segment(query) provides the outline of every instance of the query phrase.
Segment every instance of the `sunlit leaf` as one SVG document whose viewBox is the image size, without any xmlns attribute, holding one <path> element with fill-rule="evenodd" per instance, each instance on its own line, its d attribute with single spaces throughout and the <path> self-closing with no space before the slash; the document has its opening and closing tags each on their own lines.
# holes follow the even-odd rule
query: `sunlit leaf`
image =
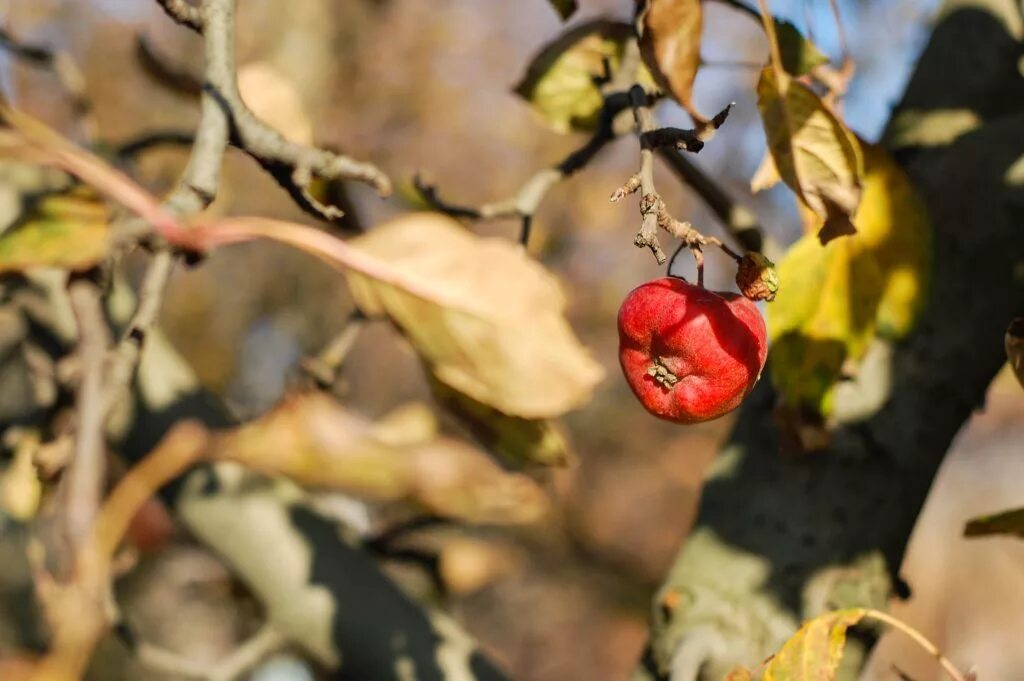
<svg viewBox="0 0 1024 681">
<path fill-rule="evenodd" d="M 969 520 L 964 528 L 964 535 L 970 537 L 1005 534 L 1013 535 L 1024 538 L 1024 508 L 1020 508 L 980 517 Z"/>
<path fill-rule="evenodd" d="M 544 268 L 506 240 L 477 238 L 448 217 L 423 213 L 399 218 L 350 243 L 360 252 L 380 260 L 416 284 L 421 293 L 413 294 L 405 287 L 349 269 L 345 272 L 358 306 L 369 315 L 387 314 L 403 331 L 439 380 L 473 399 L 509 415 L 532 419 L 555 417 L 585 402 L 603 373 L 577 340 L 564 317 L 565 298 L 557 282 Z"/>
<path fill-rule="evenodd" d="M 798 632 L 791 637 L 768 663 L 762 676 L 762 681 L 833 681 L 842 656 L 848 628 L 857 624 L 867 613 L 862 609 L 850 609 L 828 613 L 805 623 Z"/>
<path fill-rule="evenodd" d="M 699 124 L 706 120 L 697 113 L 692 102 L 693 86 L 701 60 L 700 51 L 703 17 L 701 0 L 646 0 L 641 4 L 637 18 L 637 27 L 641 54 L 647 67 L 660 87 L 680 103 Z"/>
<path fill-rule="evenodd" d="M 578 8 L 577 0 L 549 0 L 550 5 L 553 7 L 563 21 L 568 19 L 575 13 Z"/>
<path fill-rule="evenodd" d="M 1024 317 L 1019 317 L 1012 320 L 1006 331 L 1005 338 L 1005 347 L 1008 361 L 1013 371 L 1021 385 L 1024 386 Z"/>
<path fill-rule="evenodd" d="M 825 415 L 831 413 L 835 387 L 843 372 L 863 357 L 873 337 L 898 338 L 908 333 L 924 301 L 930 274 L 930 231 L 924 206 L 900 168 L 879 146 L 865 146 L 866 162 L 864 197 L 855 218 L 860 227 L 859 233 L 822 246 L 814 235 L 807 235 L 793 245 L 777 267 L 782 284 L 774 303 L 768 307 L 768 331 L 774 346 L 769 358 L 772 379 L 787 403 Z"/>
<path fill-rule="evenodd" d="M 412 500 L 435 514 L 476 522 L 518 523 L 535 521 L 546 509 L 547 503 L 544 493 L 529 477 L 504 471 L 485 454 L 460 441 L 434 437 L 426 440 L 421 410 L 414 410 L 379 426 L 348 411 L 324 393 L 292 395 L 265 416 L 233 430 L 217 434 L 209 450 L 214 458 L 234 461 L 265 474 L 286 476 L 307 487 L 336 489 L 380 501 Z"/>
<path fill-rule="evenodd" d="M 107 206 L 85 191 L 70 194 L 53 195 L 42 198 L 0 236 L 0 272 L 21 271 L 31 268 L 45 266 L 78 270 L 87 269 L 101 262 L 108 252 L 110 232 Z"/>
<path fill-rule="evenodd" d="M 770 151 L 766 153 L 751 179 L 750 186 L 751 191 L 755 193 L 769 189 L 775 186 L 781 179 Z"/>
<path fill-rule="evenodd" d="M 490 452 L 517 465 L 536 464 L 552 466 L 563 465 L 568 461 L 569 454 L 565 440 L 555 425 L 546 419 L 526 419 L 507 415 L 475 400 L 433 379 L 431 389 L 439 403 L 458 419 L 481 445 Z"/>
<path fill-rule="evenodd" d="M 861 200 L 862 159 L 858 140 L 828 108 L 812 90 L 795 79 L 768 66 L 762 72 L 757 88 L 759 109 L 761 113 L 771 155 L 781 178 L 824 223 L 818 235 L 823 244 L 836 237 L 855 233 L 856 229 L 852 219 Z"/>
<path fill-rule="evenodd" d="M 729 672 L 723 681 L 752 681 L 753 677 L 752 672 L 748 669 L 738 665 Z"/>
<path fill-rule="evenodd" d="M 791 22 L 775 19 L 774 24 L 783 67 L 786 72 L 794 76 L 800 76 L 808 73 L 818 66 L 829 63 L 829 58 L 821 52 L 815 44 L 802 35 L 799 31 Z"/>
<path fill-rule="evenodd" d="M 570 29 L 544 48 L 531 61 L 524 76 L 515 88 L 515 92 L 528 102 L 546 124 L 557 132 L 592 131 L 596 126 L 603 103 L 599 82 L 606 74 L 606 64 L 612 72 L 618 67 L 626 41 L 632 36 L 633 30 L 628 24 L 606 20 L 593 20 Z"/>
</svg>

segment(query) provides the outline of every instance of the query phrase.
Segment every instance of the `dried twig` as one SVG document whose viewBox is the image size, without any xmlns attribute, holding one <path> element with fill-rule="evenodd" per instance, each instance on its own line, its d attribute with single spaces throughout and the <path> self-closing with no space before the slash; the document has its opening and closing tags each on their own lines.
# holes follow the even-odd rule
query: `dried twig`
<svg viewBox="0 0 1024 681">
<path fill-rule="evenodd" d="M 76 398 L 77 423 L 76 428 L 75 453 L 68 470 L 63 509 L 64 513 L 63 523 L 71 548 L 79 551 L 89 534 L 101 500 L 105 478 L 104 411 L 101 396 L 105 375 L 106 355 L 110 339 L 99 286 L 85 278 L 73 280 L 69 286 L 69 298 L 79 329 L 78 354 L 81 370 L 81 379 Z"/>
<path fill-rule="evenodd" d="M 679 249 L 688 248 L 694 256 L 697 263 L 699 284 L 703 284 L 703 257 L 702 248 L 707 245 L 717 246 L 738 262 L 741 257 L 716 238 L 704 236 L 689 223 L 677 220 L 670 215 L 654 184 L 654 153 L 657 148 L 681 148 L 696 152 L 702 148 L 704 135 L 697 131 L 685 131 L 672 128 L 655 129 L 649 96 L 640 85 L 634 85 L 629 94 L 634 113 L 641 154 L 640 170 L 610 196 L 612 201 L 619 201 L 627 195 L 640 191 L 640 211 L 643 219 L 641 227 L 634 239 L 635 246 L 649 248 L 659 264 L 664 264 L 667 259 L 658 239 L 658 229 L 663 229 L 683 242 Z M 706 131 L 717 129 L 726 119 L 733 105 L 731 104 L 709 121 Z"/>
<path fill-rule="evenodd" d="M 517 216 L 521 221 L 519 242 L 524 248 L 528 245 L 533 217 L 546 195 L 555 185 L 583 168 L 610 142 L 628 129 L 622 126 L 620 114 L 629 107 L 629 98 L 625 90 L 631 84 L 639 64 L 640 55 L 634 40 L 627 44 L 617 72 L 607 75 L 601 87 L 604 99 L 595 130 L 585 144 L 570 154 L 555 166 L 540 170 L 525 182 L 514 196 L 475 208 L 450 203 L 441 199 L 435 186 L 425 182 L 417 175 L 413 184 L 431 207 L 454 217 L 469 219 L 491 219 Z"/>
</svg>

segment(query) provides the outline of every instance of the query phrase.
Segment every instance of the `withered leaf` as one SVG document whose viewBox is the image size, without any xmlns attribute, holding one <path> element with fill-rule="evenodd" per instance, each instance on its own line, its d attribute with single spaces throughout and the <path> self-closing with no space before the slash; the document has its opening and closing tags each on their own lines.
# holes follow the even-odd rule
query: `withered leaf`
<svg viewBox="0 0 1024 681">
<path fill-rule="evenodd" d="M 701 59 L 700 51 L 703 16 L 701 0 L 646 0 L 638 5 L 637 26 L 641 55 L 648 69 L 660 87 L 682 105 L 691 115 L 699 126 L 707 120 L 697 112 L 692 101 L 692 91 Z"/>
<path fill-rule="evenodd" d="M 757 87 L 758 102 L 768 142 L 768 148 L 780 177 L 795 192 L 799 199 L 824 222 L 818 235 L 823 244 L 836 237 L 856 233 L 856 228 L 852 220 L 861 200 L 862 162 L 859 142 L 844 124 L 807 86 L 769 65 L 763 70 Z"/>
</svg>

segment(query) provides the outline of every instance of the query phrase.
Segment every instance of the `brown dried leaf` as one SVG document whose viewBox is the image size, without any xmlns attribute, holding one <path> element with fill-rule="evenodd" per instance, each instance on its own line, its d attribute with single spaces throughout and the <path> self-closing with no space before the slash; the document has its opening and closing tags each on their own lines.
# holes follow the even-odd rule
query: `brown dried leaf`
<svg viewBox="0 0 1024 681">
<path fill-rule="evenodd" d="M 394 420 L 379 426 L 350 412 L 323 393 L 294 394 L 260 419 L 215 436 L 211 451 L 214 458 L 235 461 L 268 475 L 284 475 L 303 485 L 341 490 L 379 501 L 413 500 L 434 513 L 473 522 L 492 523 L 531 523 L 546 511 L 547 500 L 542 490 L 529 478 L 502 470 L 483 453 L 460 441 L 433 438 L 424 442 L 422 423 L 413 423 L 414 438 Z M 418 411 L 411 420 L 420 422 L 423 412 Z"/>
<path fill-rule="evenodd" d="M 577 0 L 549 0 L 550 5 L 553 7 L 563 21 L 568 19 L 577 11 L 578 7 Z"/>
<path fill-rule="evenodd" d="M 770 65 L 763 70 L 757 87 L 758 101 L 771 155 L 781 178 L 824 223 L 818 235 L 823 244 L 836 237 L 856 233 L 852 218 L 859 206 L 862 190 L 863 164 L 858 140 L 811 89 Z"/>
<path fill-rule="evenodd" d="M 1018 508 L 972 519 L 966 524 L 963 535 L 969 537 L 986 536 L 999 534 L 1008 535 L 1015 535 L 1024 539 L 1024 508 Z"/>
<path fill-rule="evenodd" d="M 647 0 L 638 6 L 637 29 L 641 56 L 658 85 L 680 103 L 690 114 L 699 126 L 707 120 L 697 112 L 692 102 L 692 90 L 700 62 L 700 48 L 703 17 L 701 0 Z"/>
</svg>

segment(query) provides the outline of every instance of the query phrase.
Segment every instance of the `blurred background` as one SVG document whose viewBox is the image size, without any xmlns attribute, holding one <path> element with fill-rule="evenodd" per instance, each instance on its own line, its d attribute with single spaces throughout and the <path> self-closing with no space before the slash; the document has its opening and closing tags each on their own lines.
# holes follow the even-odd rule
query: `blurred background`
<svg viewBox="0 0 1024 681">
<path fill-rule="evenodd" d="M 637 145 L 631 137 L 613 144 L 585 170 L 551 191 L 536 217 L 530 251 L 561 278 L 568 295 L 573 326 L 608 374 L 591 403 L 562 422 L 575 460 L 545 478 L 556 505 L 553 521 L 527 528 L 449 533 L 446 603 L 511 678 L 525 681 L 626 679 L 645 642 L 650 599 L 691 524 L 703 472 L 730 426 L 729 418 L 685 429 L 655 420 L 639 406 L 618 374 L 614 318 L 620 301 L 633 286 L 661 274 L 649 255 L 631 246 L 637 218 L 633 205 L 611 205 L 606 199 L 637 167 Z M 355 219 L 364 229 L 416 206 L 409 179 L 420 171 L 452 202 L 475 205 L 511 196 L 538 169 L 557 162 L 584 139 L 549 132 L 513 90 L 531 56 L 562 30 L 562 24 L 543 0 L 245 0 L 239 3 L 238 56 L 244 97 L 287 135 L 338 148 L 379 165 L 400 185 L 395 197 L 383 202 L 364 187 L 350 187 Z M 959 437 L 920 520 L 903 572 L 914 596 L 894 609 L 956 659 L 975 663 L 986 679 L 1023 679 L 1024 545 L 1007 538 L 961 539 L 964 519 L 1024 502 L 1024 394 L 1006 371 L 994 382 L 988 403 Z M 340 276 L 306 256 L 271 244 L 224 249 L 196 268 L 175 274 L 161 323 L 206 387 L 222 397 L 239 418 L 251 418 L 272 406 L 285 392 L 301 358 L 317 353 L 342 326 L 352 307 Z M 196 94 L 167 87 L 139 59 L 137 41 L 142 35 L 151 54 L 183 75 L 201 73 L 200 38 L 170 22 L 152 0 L 8 0 L 0 4 L 4 23 L 22 39 L 67 50 L 83 69 L 102 141 L 113 147 L 149 132 L 192 130 L 199 115 Z M 696 105 L 707 113 L 735 100 L 733 116 L 695 161 L 740 202 L 755 210 L 769 233 L 783 245 L 797 238 L 801 228 L 791 195 L 784 187 L 753 197 L 747 185 L 765 150 L 752 89 L 767 52 L 761 29 L 746 16 L 709 1 Z M 182 534 L 167 550 L 144 558 L 125 588 L 136 626 L 150 638 L 198 659 L 215 660 L 237 641 L 251 616 L 230 575 L 215 558 Z M 857 73 L 843 105 L 847 121 L 863 138 L 876 141 L 925 41 L 938 0 L 846 0 L 840 4 Z M 431 399 L 418 360 L 386 323 L 374 323 L 359 337 L 335 390 L 346 405 L 375 418 L 408 401 Z M 246 156 L 231 152 L 214 212 L 306 219 L 272 180 Z M 75 138 L 76 124 L 53 74 L 14 62 L 0 50 L 0 84 L 13 102 Z M 27 579 L 23 560 L 4 544 L 15 524 L 0 517 L 0 651 L 18 642 L 11 600 Z M 826 1 L 772 0 L 774 13 L 790 20 L 830 55 L 838 57 L 840 41 Z M 939 678 L 930 660 L 898 640 L 885 637 L 866 673 L 872 679 Z M 157 193 L 167 193 L 185 165 L 188 149 L 171 147 L 147 152 L 134 163 L 135 175 Z M 658 185 L 673 214 L 723 239 L 713 214 L 662 167 Z M 583 0 L 573 23 L 597 16 L 630 17 L 632 0 Z M 259 679 L 302 679 L 309 673 L 297 660 L 281 657 L 256 673 Z M 713 288 L 731 288 L 732 271 L 715 251 L 708 256 L 708 281 Z M 519 223 L 513 220 L 468 225 L 476 233 L 515 239 Z M 668 103 L 658 111 L 662 124 L 688 127 L 686 114 Z M 130 666 L 110 666 L 125 678 L 140 678 Z M 680 258 L 678 274 L 693 266 Z"/>
</svg>

